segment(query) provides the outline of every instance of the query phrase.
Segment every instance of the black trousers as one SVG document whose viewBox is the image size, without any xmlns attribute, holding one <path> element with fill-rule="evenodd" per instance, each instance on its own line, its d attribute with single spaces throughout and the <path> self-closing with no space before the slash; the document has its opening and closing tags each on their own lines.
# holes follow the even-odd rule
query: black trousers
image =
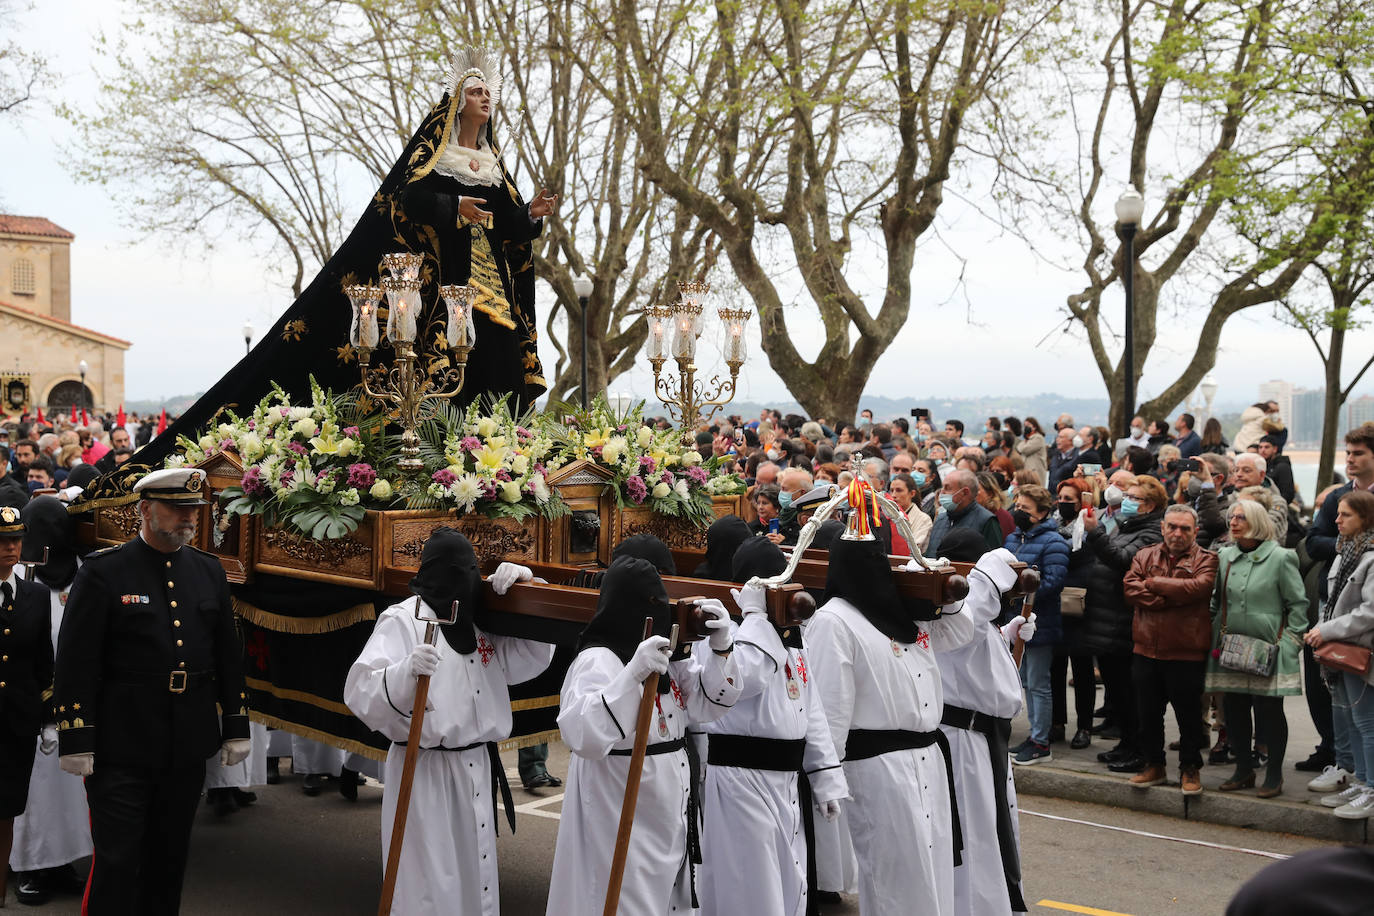
<svg viewBox="0 0 1374 916">
<path fill-rule="evenodd" d="M 1334 754 L 1334 733 L 1331 695 L 1321 675 L 1321 666 L 1316 661 L 1311 647 L 1304 644 L 1303 651 L 1304 693 L 1310 715 L 1320 737 L 1318 750 Z"/>
<path fill-rule="evenodd" d="M 1132 670 L 1134 653 L 1118 653 L 1097 656 L 1098 666 L 1102 676 L 1107 703 L 1110 707 L 1112 715 L 1120 727 L 1122 737 L 1119 745 L 1125 749 L 1137 749 L 1138 735 L 1137 704 L 1133 695 Z"/>
<path fill-rule="evenodd" d="M 1273 786 L 1282 782 L 1282 769 L 1286 748 L 1288 732 L 1282 696 L 1266 696 L 1232 693 L 1224 693 L 1223 697 L 1229 741 L 1237 759 L 1237 773 L 1247 773 L 1253 770 L 1252 743 L 1252 710 L 1254 730 L 1267 745 L 1268 760 L 1265 784 Z"/>
<path fill-rule="evenodd" d="M 1189 661 L 1171 661 L 1154 659 L 1136 654 L 1134 658 L 1132 671 L 1138 711 L 1138 748 L 1150 765 L 1162 765 L 1166 762 L 1164 722 L 1166 704 L 1172 706 L 1180 734 L 1179 760 L 1182 769 L 1199 769 L 1202 765 L 1202 749 L 1208 745 L 1208 736 L 1204 733 L 1201 715 L 1201 699 L 1205 678 L 1205 660 Z"/>
<path fill-rule="evenodd" d="M 179 768 L 143 768 L 101 764 L 97 757 L 94 773 L 85 780 L 90 810 L 94 853 L 86 893 L 87 916 L 159 916 L 178 913 L 192 825 L 205 775 L 204 761 Z"/>
<path fill-rule="evenodd" d="M 1092 653 L 1061 654 L 1057 652 L 1051 661 L 1052 725 L 1067 725 L 1067 704 L 1066 697 L 1068 672 L 1071 666 L 1074 683 L 1073 688 L 1076 729 L 1091 729 L 1096 699 L 1096 685 Z"/>
</svg>

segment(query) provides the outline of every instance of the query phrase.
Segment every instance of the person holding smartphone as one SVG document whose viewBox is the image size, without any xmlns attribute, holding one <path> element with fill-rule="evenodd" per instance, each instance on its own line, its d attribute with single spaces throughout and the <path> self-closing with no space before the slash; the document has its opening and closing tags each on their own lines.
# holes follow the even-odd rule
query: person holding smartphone
<svg viewBox="0 0 1374 916">
<path fill-rule="evenodd" d="M 758 516 L 757 520 L 749 525 L 756 534 L 762 534 L 775 544 L 781 544 L 784 538 L 781 529 L 781 519 L 780 488 L 775 484 L 768 484 L 757 487 L 754 497 L 754 506 Z"/>
</svg>

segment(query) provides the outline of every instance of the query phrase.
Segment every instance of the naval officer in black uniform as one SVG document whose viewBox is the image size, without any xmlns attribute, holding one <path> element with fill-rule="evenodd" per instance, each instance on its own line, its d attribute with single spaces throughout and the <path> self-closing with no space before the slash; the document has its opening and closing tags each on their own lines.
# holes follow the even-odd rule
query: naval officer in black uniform
<svg viewBox="0 0 1374 916">
<path fill-rule="evenodd" d="M 56 749 L 56 738 L 49 717 L 53 670 L 48 591 L 21 579 L 14 571 L 20 557 L 24 527 L 19 509 L 4 505 L 0 509 L 0 908 L 4 905 L 8 864 L 13 834 L 13 819 L 26 809 L 36 739 L 47 754 Z"/>
<path fill-rule="evenodd" d="M 171 469 L 148 474 L 137 485 L 142 529 L 132 542 L 88 555 L 72 587 L 59 633 L 55 691 L 61 769 L 85 778 L 95 848 L 83 912 L 89 916 L 174 914 L 178 911 L 191 828 L 203 781 L 206 758 L 219 746 L 224 765 L 239 763 L 250 751 L 246 693 L 227 577 L 212 555 L 189 547 L 205 492 L 204 472 L 193 469 Z"/>
</svg>

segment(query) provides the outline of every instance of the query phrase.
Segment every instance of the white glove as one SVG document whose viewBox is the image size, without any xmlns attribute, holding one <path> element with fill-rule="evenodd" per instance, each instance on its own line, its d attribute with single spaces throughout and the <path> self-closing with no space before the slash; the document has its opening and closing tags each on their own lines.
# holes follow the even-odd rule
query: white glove
<svg viewBox="0 0 1374 916">
<path fill-rule="evenodd" d="M 1028 617 L 1023 618 L 1023 622 L 1020 628 L 1019 636 L 1027 642 L 1030 642 L 1036 632 L 1037 626 L 1036 622 L 1037 616 L 1033 611 Z"/>
<path fill-rule="evenodd" d="M 668 671 L 669 661 L 669 640 L 662 636 L 652 636 L 639 644 L 626 667 L 627 674 L 636 682 L 642 682 L 652 673 L 664 674 Z"/>
<path fill-rule="evenodd" d="M 818 811 L 824 818 L 828 822 L 833 822 L 840 813 L 841 809 L 839 800 L 832 799 L 816 803 L 816 807 Z"/>
<path fill-rule="evenodd" d="M 419 643 L 412 650 L 409 657 L 409 669 L 411 676 L 416 677 L 432 675 L 437 668 L 440 658 L 440 652 L 437 646 L 426 643 Z"/>
<path fill-rule="evenodd" d="M 744 616 L 751 614 L 762 614 L 766 612 L 766 589 L 762 586 L 754 584 L 747 584 L 741 589 L 732 589 L 730 594 Z"/>
<path fill-rule="evenodd" d="M 39 749 L 43 755 L 49 756 L 57 750 L 58 746 L 57 730 L 55 725 L 48 724 L 42 727 L 40 736 Z"/>
<path fill-rule="evenodd" d="M 733 646 L 733 634 L 728 612 L 722 603 L 717 599 L 708 598 L 696 601 L 696 607 L 709 616 L 704 625 L 710 631 L 709 640 L 710 648 L 715 652 L 726 652 Z"/>
<path fill-rule="evenodd" d="M 1015 616 L 1001 628 L 1004 640 L 1009 643 L 1015 641 L 1019 635 L 1028 642 L 1034 634 L 1036 627 L 1036 616 L 1033 612 L 1026 619 L 1019 615 Z"/>
<path fill-rule="evenodd" d="M 499 595 L 504 595 L 514 583 L 531 581 L 533 577 L 532 569 L 518 564 L 507 562 L 502 562 L 488 580 L 494 591 Z"/>
<path fill-rule="evenodd" d="M 222 744 L 220 755 L 220 766 L 225 767 L 234 766 L 246 759 L 251 751 L 251 740 L 246 738 L 226 739 Z"/>
<path fill-rule="evenodd" d="M 79 777 L 87 777 L 93 774 L 94 752 L 89 752 L 59 756 L 59 766 L 61 770 Z"/>
</svg>

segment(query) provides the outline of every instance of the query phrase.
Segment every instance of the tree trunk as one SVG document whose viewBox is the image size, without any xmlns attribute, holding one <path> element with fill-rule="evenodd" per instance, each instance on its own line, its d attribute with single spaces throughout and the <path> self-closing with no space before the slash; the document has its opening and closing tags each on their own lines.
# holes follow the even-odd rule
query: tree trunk
<svg viewBox="0 0 1374 916">
<path fill-rule="evenodd" d="M 1343 322 L 1337 322 L 1332 328 L 1328 356 L 1325 362 L 1325 391 L 1323 429 L 1320 456 L 1315 491 L 1312 495 L 1313 499 L 1331 483 L 1334 466 L 1334 456 L 1337 440 L 1340 408 L 1344 401 L 1341 382 L 1341 372 L 1344 341 L 1346 330 Z"/>
</svg>

